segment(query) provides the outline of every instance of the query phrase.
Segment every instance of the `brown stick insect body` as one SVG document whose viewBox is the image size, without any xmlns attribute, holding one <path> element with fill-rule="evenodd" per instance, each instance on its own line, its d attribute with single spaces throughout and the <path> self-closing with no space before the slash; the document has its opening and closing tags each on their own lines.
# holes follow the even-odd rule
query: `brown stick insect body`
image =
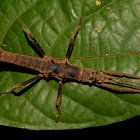
<svg viewBox="0 0 140 140">
<path fill-rule="evenodd" d="M 37 41 L 32 33 L 23 27 L 21 23 L 19 22 L 23 30 L 31 39 L 34 43 L 41 54 L 42 54 L 43 58 L 38 58 L 9 52 L 3 51 L 0 47 L 0 61 L 3 62 L 9 63 L 20 66 L 38 71 L 40 74 L 24 82 L 18 84 L 14 86 L 11 90 L 7 92 L 1 93 L 0 94 L 4 94 L 9 93 L 14 91 L 15 89 L 20 88 L 32 82 L 37 80 L 42 77 L 43 77 L 47 78 L 52 77 L 56 78 L 59 82 L 58 94 L 57 96 L 56 103 L 58 111 L 58 116 L 56 121 L 57 123 L 61 113 L 60 105 L 61 99 L 62 87 L 63 83 L 69 80 L 72 81 L 76 81 L 84 83 L 88 83 L 91 85 L 93 85 L 107 89 L 119 92 L 131 92 L 135 93 L 140 92 L 140 89 L 136 88 L 140 88 L 140 84 L 138 83 L 132 82 L 117 78 L 118 77 L 124 77 L 136 79 L 140 79 L 140 76 L 136 76 L 125 73 L 113 71 L 100 70 L 96 70 L 88 68 L 79 67 L 74 65 L 70 63 L 69 59 L 74 45 L 75 38 L 81 27 L 81 18 L 80 20 L 80 24 L 73 34 L 70 39 L 69 45 L 65 58 L 62 60 L 58 60 L 52 57 L 47 56 Z M 118 86 L 114 86 L 118 84 L 122 84 L 128 88 L 124 87 L 122 88 Z"/>
</svg>

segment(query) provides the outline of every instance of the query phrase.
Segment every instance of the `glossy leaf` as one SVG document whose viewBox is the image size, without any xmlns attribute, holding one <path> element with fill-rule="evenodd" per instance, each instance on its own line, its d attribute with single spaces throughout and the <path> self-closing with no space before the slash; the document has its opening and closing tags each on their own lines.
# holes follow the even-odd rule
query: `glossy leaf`
<svg viewBox="0 0 140 140">
<path fill-rule="evenodd" d="M 140 75 L 140 53 L 140 4 L 139 0 L 107 0 L 103 1 L 89 0 L 41 0 L 0 0 L 0 42 L 2 49 L 11 52 L 38 57 L 40 56 L 34 50 L 33 44 L 29 43 L 28 39 L 23 32 L 17 21 L 20 20 L 24 27 L 31 31 L 35 36 L 47 55 L 52 55 L 56 58 L 64 58 L 67 50 L 70 37 L 79 24 L 80 17 L 83 17 L 81 30 L 77 36 L 71 59 L 72 63 L 78 66 L 96 69 L 109 70 L 125 72 L 135 75 Z M 77 129 L 97 126 L 101 126 L 125 120 L 131 118 L 140 114 L 140 95 L 130 94 L 117 94 L 98 88 L 94 86 L 90 87 L 86 85 L 71 82 L 64 84 L 62 91 L 63 95 L 61 105 L 62 114 L 58 123 L 55 122 L 57 114 L 56 101 L 58 86 L 57 81 L 48 81 L 43 79 L 29 86 L 16 91 L 16 94 L 0 95 L 0 124 L 3 125 L 31 129 L 42 130 L 71 129 Z M 1 63 L 0 66 L 0 92 L 8 91 L 10 89 L 16 84 L 24 81 L 34 76 L 33 73 L 25 69 Z"/>
</svg>

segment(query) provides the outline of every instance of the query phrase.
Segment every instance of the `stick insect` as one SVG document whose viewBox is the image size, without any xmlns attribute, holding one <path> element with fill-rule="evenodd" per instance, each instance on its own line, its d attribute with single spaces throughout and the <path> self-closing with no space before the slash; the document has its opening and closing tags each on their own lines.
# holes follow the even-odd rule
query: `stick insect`
<svg viewBox="0 0 140 140">
<path fill-rule="evenodd" d="M 23 31 L 32 41 L 35 45 L 38 50 L 43 57 L 41 58 L 34 57 L 13 53 L 12 53 L 5 51 L 0 48 L 0 61 L 3 62 L 12 64 L 30 69 L 34 70 L 39 72 L 39 74 L 32 78 L 28 80 L 15 85 L 11 90 L 1 93 L 0 94 L 5 94 L 13 92 L 14 90 L 25 86 L 43 77 L 48 78 L 52 77 L 58 80 L 59 82 L 58 92 L 56 102 L 56 106 L 58 111 L 58 115 L 56 121 L 57 123 L 61 114 L 61 110 L 60 106 L 62 93 L 62 87 L 64 83 L 64 82 L 71 81 L 77 81 L 83 83 L 87 83 L 91 85 L 94 85 L 98 87 L 116 92 L 136 93 L 140 93 L 140 83 L 138 83 L 127 80 L 122 79 L 121 77 L 125 77 L 130 79 L 140 79 L 140 76 L 136 76 L 129 74 L 121 72 L 113 71 L 101 70 L 97 70 L 88 68 L 80 67 L 73 65 L 69 60 L 73 49 L 76 36 L 80 30 L 81 28 L 81 22 L 82 18 L 80 18 L 80 24 L 74 32 L 70 38 L 69 45 L 66 54 L 65 58 L 62 60 L 55 59 L 55 58 L 51 56 L 47 56 L 42 48 L 37 41 L 34 35 L 28 30 L 24 28 L 20 21 L 18 21 Z"/>
</svg>

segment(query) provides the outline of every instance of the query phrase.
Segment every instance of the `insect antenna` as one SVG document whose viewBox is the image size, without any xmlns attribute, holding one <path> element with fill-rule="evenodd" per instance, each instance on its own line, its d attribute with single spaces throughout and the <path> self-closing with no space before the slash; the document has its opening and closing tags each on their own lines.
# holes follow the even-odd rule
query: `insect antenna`
<svg viewBox="0 0 140 140">
<path fill-rule="evenodd" d="M 116 77 L 111 77 L 111 80 L 110 78 L 109 83 L 112 82 L 110 83 L 114 82 L 113 83 L 123 84 L 125 86 L 126 85 L 127 86 L 131 86 L 133 88 L 140 88 L 140 83 L 138 83 L 130 81 L 124 79 L 120 79 Z"/>
</svg>

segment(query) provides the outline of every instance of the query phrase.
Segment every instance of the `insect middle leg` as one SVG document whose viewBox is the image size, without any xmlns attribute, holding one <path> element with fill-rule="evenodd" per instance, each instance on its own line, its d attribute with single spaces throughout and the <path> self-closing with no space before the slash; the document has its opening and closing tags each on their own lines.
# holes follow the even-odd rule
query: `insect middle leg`
<svg viewBox="0 0 140 140">
<path fill-rule="evenodd" d="M 123 92 L 128 93 L 139 93 L 140 91 L 140 89 L 124 88 L 121 88 L 117 86 L 112 85 L 107 83 L 99 83 L 101 84 L 97 83 L 94 83 L 95 86 L 96 84 L 96 86 L 104 88 L 110 90 L 118 92 L 122 92 L 125 93 Z"/>
<path fill-rule="evenodd" d="M 41 74 L 38 75 L 28 80 L 21 83 L 16 84 L 12 89 L 6 92 L 0 93 L 1 94 L 5 94 L 13 92 L 14 90 L 25 86 L 26 85 L 31 83 L 37 80 L 42 77 L 44 76 Z"/>
<path fill-rule="evenodd" d="M 62 88 L 63 82 L 61 81 L 59 81 L 58 96 L 57 94 L 56 105 L 58 110 L 58 114 L 56 122 L 57 124 L 60 117 L 61 113 L 60 103 L 61 103 L 62 92 Z"/>
<path fill-rule="evenodd" d="M 75 38 L 77 34 L 81 28 L 81 22 L 82 18 L 80 18 L 80 24 L 77 28 L 73 34 L 70 39 L 69 45 L 67 51 L 65 58 L 67 60 L 69 60 L 70 57 L 73 49 Z"/>
<path fill-rule="evenodd" d="M 19 20 L 18 22 L 22 28 L 24 32 L 25 33 L 30 37 L 33 42 L 40 53 L 44 58 L 47 58 L 47 56 L 41 46 L 40 46 L 32 32 L 31 32 L 23 27 L 23 26 Z"/>
</svg>

